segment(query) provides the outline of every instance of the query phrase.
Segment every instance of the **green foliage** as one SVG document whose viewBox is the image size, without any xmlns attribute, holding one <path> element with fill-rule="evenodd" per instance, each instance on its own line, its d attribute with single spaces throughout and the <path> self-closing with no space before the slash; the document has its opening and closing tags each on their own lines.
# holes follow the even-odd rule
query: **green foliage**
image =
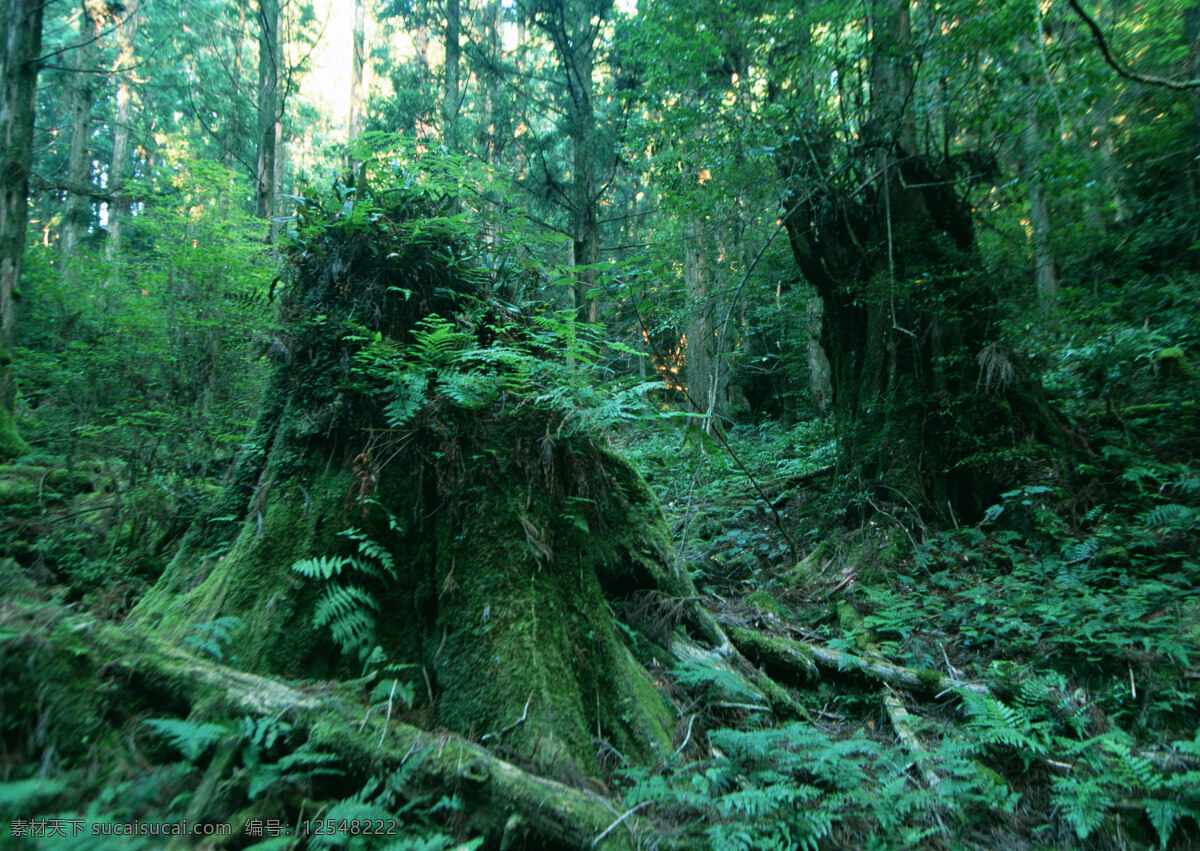
<svg viewBox="0 0 1200 851">
<path fill-rule="evenodd" d="M 166 739 L 189 760 L 195 761 L 205 752 L 230 734 L 229 728 L 223 725 L 207 723 L 195 723 L 183 720 L 165 718 L 167 719 L 148 719 L 143 723 L 157 732 Z"/>
<path fill-rule="evenodd" d="M 137 220 L 131 247 L 116 265 L 94 255 L 79 259 L 83 296 L 72 288 L 45 249 L 31 252 L 27 266 L 30 276 L 23 312 L 27 330 L 17 364 L 24 393 L 38 413 L 39 444 L 55 453 L 76 454 L 83 442 L 125 461 L 134 479 L 162 454 L 179 466 L 208 469 L 215 458 L 230 455 L 242 437 L 261 386 L 261 371 L 250 362 L 252 340 L 267 318 L 266 296 L 275 270 L 262 248 L 262 225 L 229 205 L 244 184 L 216 163 L 194 162 L 177 174 L 169 190 Z"/>
<path fill-rule="evenodd" d="M 65 781 L 46 778 L 31 778 L 25 780 L 11 781 L 0 783 L 0 810 L 13 814 L 34 812 L 38 801 L 57 796 L 66 786 Z"/>
<path fill-rule="evenodd" d="M 918 787 L 906 776 L 906 755 L 857 733 L 838 739 L 806 723 L 779 727 L 742 730 L 716 729 L 707 736 L 715 758 L 672 768 L 660 775 L 631 770 L 623 774 L 630 785 L 624 796 L 627 806 L 651 800 L 660 808 L 673 808 L 680 819 L 700 818 L 695 828 L 713 848 L 816 848 L 849 828 L 888 837 L 883 847 L 920 847 L 932 834 L 947 833 L 950 839 L 986 812 L 1012 812 L 1019 798 L 976 762 L 977 748 L 969 739 L 944 738 L 930 759 L 944 781 L 932 790 Z M 940 814 L 953 815 L 954 821 L 948 824 Z"/>
<path fill-rule="evenodd" d="M 183 644 L 209 654 L 218 661 L 223 661 L 224 647 L 232 638 L 232 633 L 242 626 L 243 622 L 239 617 L 227 616 L 206 623 L 193 625 L 191 629 L 195 634 L 183 638 Z"/>
<path fill-rule="evenodd" d="M 345 654 L 354 656 L 367 664 L 375 647 L 377 602 L 373 592 L 362 587 L 333 580 L 346 572 L 381 581 L 395 580 L 396 567 L 393 555 L 360 530 L 353 528 L 339 534 L 356 543 L 358 554 L 354 556 L 316 557 L 295 562 L 291 569 L 308 578 L 322 583 L 322 590 L 316 602 L 312 618 L 313 626 L 320 629 L 329 628 L 335 642 Z"/>
<path fill-rule="evenodd" d="M 744 678 L 726 668 L 707 660 L 700 660 L 680 668 L 673 669 L 671 673 L 679 685 L 693 689 L 704 686 L 712 699 L 737 700 L 748 700 L 759 704 L 766 703 L 763 695 L 748 688 Z"/>
<path fill-rule="evenodd" d="M 324 775 L 337 776 L 342 772 L 330 765 L 337 759 L 332 755 L 316 751 L 306 743 L 273 758 L 294 731 L 292 725 L 277 719 L 244 717 L 235 722 L 201 723 L 169 718 L 151 719 L 142 722 L 163 737 L 190 762 L 195 763 L 211 748 L 224 742 L 239 749 L 243 769 L 241 778 L 246 782 L 245 794 L 252 801 L 268 790 L 278 790 L 278 785 Z"/>
</svg>

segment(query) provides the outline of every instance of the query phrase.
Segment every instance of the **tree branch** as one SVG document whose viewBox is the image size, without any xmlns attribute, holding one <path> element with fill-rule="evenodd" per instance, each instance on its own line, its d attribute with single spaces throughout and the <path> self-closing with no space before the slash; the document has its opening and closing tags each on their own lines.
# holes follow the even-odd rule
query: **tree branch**
<svg viewBox="0 0 1200 851">
<path fill-rule="evenodd" d="M 1121 65 L 1114 57 L 1101 30 L 1095 21 L 1081 8 L 1077 0 L 1068 0 L 1069 5 L 1084 22 L 1092 33 L 1107 64 L 1115 70 L 1118 75 L 1127 79 L 1144 84 L 1162 87 L 1178 91 L 1200 88 L 1200 80 L 1192 80 L 1180 83 L 1156 76 L 1142 74 L 1129 70 Z"/>
</svg>

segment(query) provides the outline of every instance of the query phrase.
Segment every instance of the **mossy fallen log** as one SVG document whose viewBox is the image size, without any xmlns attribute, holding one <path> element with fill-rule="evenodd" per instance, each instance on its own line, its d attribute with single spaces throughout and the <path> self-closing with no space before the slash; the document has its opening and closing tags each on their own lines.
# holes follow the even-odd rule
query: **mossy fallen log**
<svg viewBox="0 0 1200 851">
<path fill-rule="evenodd" d="M 465 832 L 491 832 L 499 824 L 523 833 L 525 844 L 558 844 L 573 848 L 587 848 L 623 814 L 611 803 L 595 793 L 536 775 L 451 732 L 431 733 L 402 722 L 375 715 L 364 720 L 362 705 L 342 689 L 309 687 L 239 671 L 156 640 L 139 637 L 116 627 L 97 633 L 97 658 L 157 683 L 207 711 L 260 716 L 286 716 L 309 731 L 310 744 L 333 755 L 363 778 L 391 770 L 416 753 L 424 754 L 417 773 L 417 786 L 457 791 L 470 814 Z M 637 818 L 625 818 L 620 829 L 608 833 L 601 848 L 637 848 L 655 832 Z"/>
<path fill-rule="evenodd" d="M 615 803 L 594 792 L 542 777 L 448 731 L 429 732 L 377 713 L 366 716 L 357 684 L 307 684 L 247 673 L 117 625 L 103 625 L 52 606 L 30 607 L 31 614 L 7 621 L 10 629 L 19 627 L 24 637 L 18 639 L 27 654 L 36 647 L 39 669 L 49 670 L 65 664 L 76 672 L 63 687 L 90 690 L 100 681 L 137 682 L 141 688 L 136 698 L 126 690 L 104 688 L 97 696 L 101 702 L 72 708 L 65 702 L 45 709 L 53 713 L 65 711 L 96 715 L 96 724 L 83 723 L 72 730 L 51 724 L 44 746 L 61 748 L 69 738 L 99 734 L 103 716 L 128 712 L 124 702 L 154 693 L 194 720 L 247 717 L 287 720 L 309 747 L 334 756 L 348 779 L 360 785 L 420 755 L 411 779 L 413 790 L 453 791 L 462 801 L 466 820 L 456 827 L 464 835 L 497 836 L 506 831 L 512 847 L 632 848 L 662 841 L 652 826 L 632 814 L 610 829 L 624 815 Z M 224 739 L 203 774 L 188 811 L 190 822 L 213 817 L 205 787 L 228 783 L 237 772 L 233 761 L 235 739 Z M 92 751 L 95 758 L 120 760 L 121 739 L 113 738 L 114 753 Z M 43 634 L 23 633 L 37 626 Z"/>
<path fill-rule="evenodd" d="M 725 622 L 724 629 L 738 648 L 750 661 L 769 667 L 778 666 L 805 680 L 817 677 L 820 669 L 831 672 L 856 674 L 897 687 L 925 694 L 938 694 L 965 690 L 988 695 L 988 689 L 981 684 L 957 681 L 931 670 L 909 668 L 877 659 L 870 659 L 777 635 L 767 635 L 731 622 Z"/>
</svg>

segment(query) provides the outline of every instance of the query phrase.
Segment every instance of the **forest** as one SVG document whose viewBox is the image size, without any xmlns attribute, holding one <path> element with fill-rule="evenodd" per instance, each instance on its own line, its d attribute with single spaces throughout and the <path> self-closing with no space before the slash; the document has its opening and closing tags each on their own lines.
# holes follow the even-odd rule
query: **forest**
<svg viewBox="0 0 1200 851">
<path fill-rule="evenodd" d="M 0 845 L 13 848 L 762 849 L 1200 848 L 1200 1 L 1178 0 L 0 0 Z"/>
</svg>

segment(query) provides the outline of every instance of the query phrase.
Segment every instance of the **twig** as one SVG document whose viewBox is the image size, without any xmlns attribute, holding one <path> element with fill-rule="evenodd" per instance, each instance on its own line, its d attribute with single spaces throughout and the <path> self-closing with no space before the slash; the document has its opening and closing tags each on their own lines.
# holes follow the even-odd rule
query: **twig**
<svg viewBox="0 0 1200 851">
<path fill-rule="evenodd" d="M 677 757 L 686 747 L 689 743 L 692 735 L 692 731 L 696 715 L 693 713 L 689 721 L 686 737 L 683 742 L 675 752 Z"/>
<path fill-rule="evenodd" d="M 388 729 L 392 712 L 394 692 L 395 692 L 398 682 L 397 680 L 393 679 L 391 691 L 389 695 L 387 706 L 387 714 L 377 749 L 382 745 Z"/>
<path fill-rule="evenodd" d="M 532 699 L 532 690 L 523 709 L 522 716 L 516 721 L 501 730 L 495 734 L 486 734 L 481 737 L 480 742 L 485 742 L 492 738 L 501 738 L 505 735 L 526 722 L 528 708 Z"/>
<path fill-rule="evenodd" d="M 606 838 L 609 833 L 623 822 L 626 818 L 647 806 L 652 802 L 647 800 L 637 805 L 624 813 L 597 837 L 592 843 L 593 848 Z"/>
</svg>

